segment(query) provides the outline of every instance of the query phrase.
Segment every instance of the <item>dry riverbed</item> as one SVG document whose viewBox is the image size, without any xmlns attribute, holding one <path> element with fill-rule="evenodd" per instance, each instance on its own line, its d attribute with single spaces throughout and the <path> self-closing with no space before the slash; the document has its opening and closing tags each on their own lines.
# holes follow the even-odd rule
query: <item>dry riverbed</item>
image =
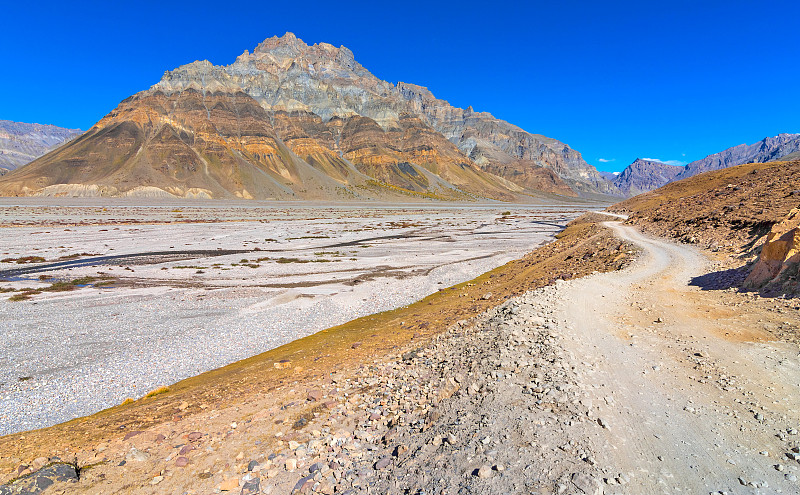
<svg viewBox="0 0 800 495">
<path fill-rule="evenodd" d="M 42 427 L 98 411 L 188 377 L 249 357 L 318 331 L 369 314 L 406 305 L 439 290 L 470 279 L 520 256 L 547 241 L 582 210 L 571 207 L 370 206 L 345 207 L 281 205 L 263 206 L 205 203 L 141 207 L 130 203 L 56 205 L 18 199 L 0 209 L 0 287 L 3 291 L 0 309 L 0 434 Z"/>
</svg>

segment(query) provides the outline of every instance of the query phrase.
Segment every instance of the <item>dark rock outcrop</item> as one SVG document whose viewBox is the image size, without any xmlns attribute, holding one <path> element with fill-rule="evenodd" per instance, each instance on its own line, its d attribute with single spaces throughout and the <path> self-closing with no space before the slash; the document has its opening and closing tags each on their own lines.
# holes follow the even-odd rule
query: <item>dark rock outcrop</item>
<svg viewBox="0 0 800 495">
<path fill-rule="evenodd" d="M 78 480 L 79 474 L 75 465 L 61 462 L 55 462 L 37 471 L 22 477 L 5 485 L 0 486 L 0 495 L 38 495 L 56 483 L 73 482 Z"/>
</svg>

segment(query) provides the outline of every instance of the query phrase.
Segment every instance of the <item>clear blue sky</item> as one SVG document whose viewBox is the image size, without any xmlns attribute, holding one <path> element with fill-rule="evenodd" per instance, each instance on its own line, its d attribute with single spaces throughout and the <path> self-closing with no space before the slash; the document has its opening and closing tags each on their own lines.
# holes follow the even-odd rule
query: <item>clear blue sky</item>
<svg viewBox="0 0 800 495">
<path fill-rule="evenodd" d="M 265 38 L 291 31 L 308 43 L 327 42 L 352 48 L 357 60 L 383 80 L 419 83 L 454 105 L 488 111 L 527 130 L 560 139 L 583 153 L 585 160 L 603 170 L 619 170 L 638 157 L 687 162 L 740 143 L 750 143 L 783 132 L 800 132 L 800 1 L 577 2 L 565 1 L 503 2 L 319 2 L 168 2 L 155 2 L 11 2 L 3 8 L 0 60 L 0 119 L 53 124 L 86 129 L 130 95 L 157 83 L 164 71 L 201 58 L 224 65 Z"/>
</svg>

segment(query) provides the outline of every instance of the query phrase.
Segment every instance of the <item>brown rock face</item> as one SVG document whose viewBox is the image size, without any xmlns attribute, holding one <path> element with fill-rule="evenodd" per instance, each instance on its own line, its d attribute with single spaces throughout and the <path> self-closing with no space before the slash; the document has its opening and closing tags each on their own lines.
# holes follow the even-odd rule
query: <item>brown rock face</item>
<svg viewBox="0 0 800 495">
<path fill-rule="evenodd" d="M 773 226 L 763 246 L 757 262 L 745 281 L 745 288 L 760 288 L 771 283 L 783 283 L 787 288 L 795 292 L 798 288 L 797 274 L 800 263 L 800 209 L 796 208 L 789 213 L 785 220 Z"/>
</svg>

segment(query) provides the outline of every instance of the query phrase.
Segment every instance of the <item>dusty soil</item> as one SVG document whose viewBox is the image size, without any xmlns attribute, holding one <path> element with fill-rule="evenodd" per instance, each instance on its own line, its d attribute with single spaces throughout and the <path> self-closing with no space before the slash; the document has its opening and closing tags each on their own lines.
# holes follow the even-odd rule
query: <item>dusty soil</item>
<svg viewBox="0 0 800 495">
<path fill-rule="evenodd" d="M 293 347 L 299 357 L 290 362 L 262 356 L 248 365 L 212 373 L 165 394 L 82 421 L 0 440 L 3 456 L 15 455 L 15 473 L 24 473 L 36 456 L 57 454 L 84 467 L 77 481 L 55 483 L 52 493 L 205 493 L 218 490 L 240 493 L 548 493 L 797 493 L 800 438 L 800 362 L 797 344 L 777 337 L 797 338 L 798 308 L 727 290 L 705 290 L 689 282 L 708 271 L 712 261 L 694 248 L 653 238 L 616 223 L 603 227 L 595 217 L 574 223 L 558 241 L 477 280 L 425 300 L 409 312 L 362 319 L 377 339 L 362 338 L 351 344 L 356 327 L 334 329 L 313 344 Z M 582 276 L 594 270 L 592 252 L 603 253 L 604 266 L 623 266 L 634 244 L 642 254 L 629 268 L 567 281 L 551 279 L 553 270 Z M 322 342 L 331 343 L 341 337 L 347 351 L 336 353 L 339 366 L 326 365 Z M 385 323 L 415 332 L 395 341 Z M 213 401 L 214 382 L 229 387 Z M 550 285 L 531 292 L 532 280 Z M 302 359 L 311 347 L 319 360 Z M 490 286 L 494 295 L 485 300 L 480 294 Z M 497 294 L 515 294 L 498 305 Z M 60 443 L 47 449 L 43 441 Z"/>
</svg>

